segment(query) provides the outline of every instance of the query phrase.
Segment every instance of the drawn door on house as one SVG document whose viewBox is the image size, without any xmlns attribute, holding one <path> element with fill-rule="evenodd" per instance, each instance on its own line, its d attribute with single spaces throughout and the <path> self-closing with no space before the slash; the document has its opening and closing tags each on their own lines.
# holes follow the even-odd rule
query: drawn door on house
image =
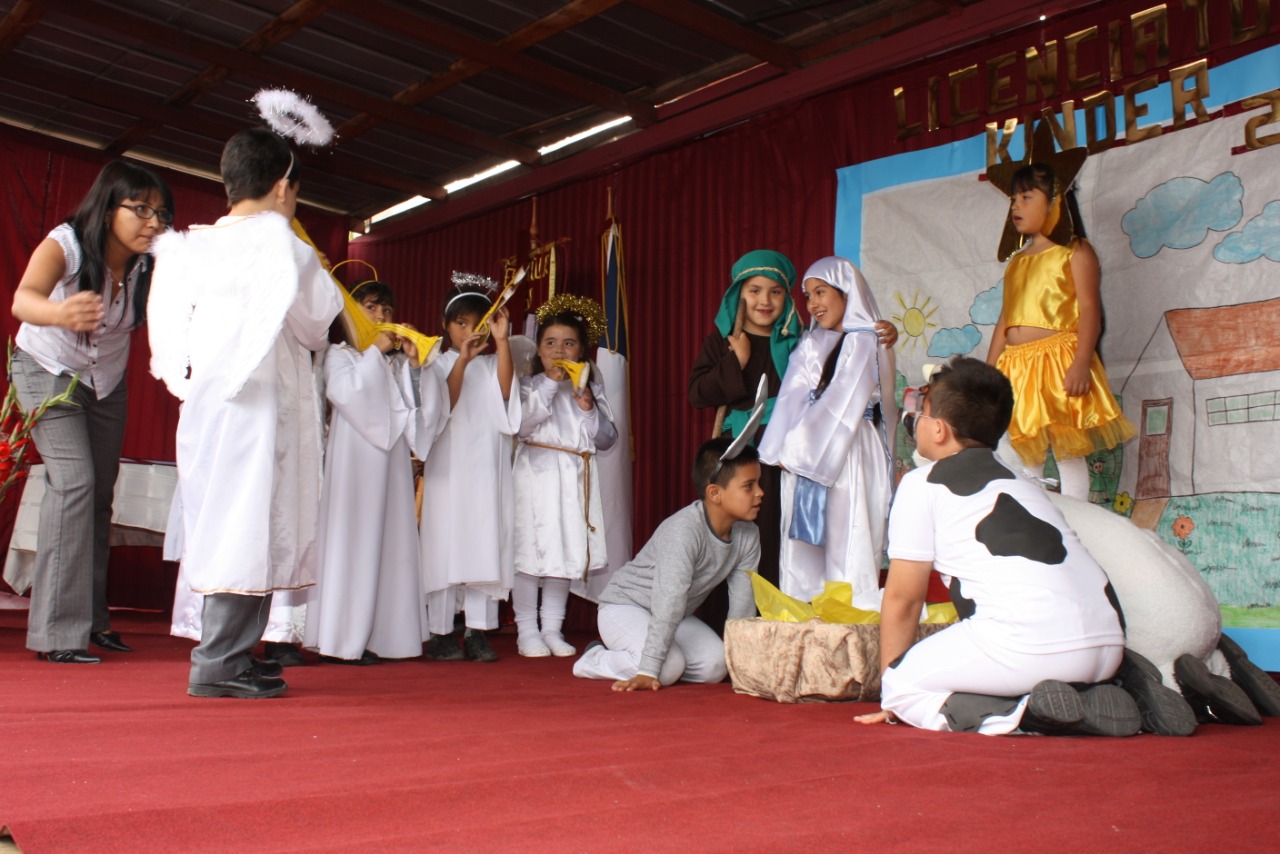
<svg viewBox="0 0 1280 854">
<path fill-rule="evenodd" d="M 1143 401 L 1139 450 L 1138 473 L 1136 488 L 1136 498 L 1140 499 L 1166 497 L 1170 495 L 1169 463 L 1172 398 Z"/>
</svg>

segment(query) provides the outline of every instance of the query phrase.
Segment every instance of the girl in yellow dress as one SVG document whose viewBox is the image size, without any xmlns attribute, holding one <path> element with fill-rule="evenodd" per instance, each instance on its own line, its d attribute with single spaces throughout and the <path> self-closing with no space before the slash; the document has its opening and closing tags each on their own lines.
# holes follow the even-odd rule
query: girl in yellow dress
<svg viewBox="0 0 1280 854">
<path fill-rule="evenodd" d="M 1003 309 L 993 336 L 986 362 L 996 366 L 1012 381 L 1016 408 L 1008 431 L 1011 442 L 1025 464 L 1037 474 L 1042 474 L 1048 448 L 1053 448 L 1063 494 L 1088 500 L 1090 480 L 1084 458 L 1095 451 L 1112 448 L 1135 436 L 1135 431 L 1112 394 L 1096 349 L 1101 330 L 1100 267 L 1093 247 L 1083 238 L 1072 238 L 1066 246 L 1055 243 L 1049 237 L 1062 213 L 1063 189 L 1056 185 L 1052 166 L 1036 162 L 1016 172 L 1012 182 L 1010 217 L 1025 241 L 1022 250 L 1011 259 L 1004 275 Z"/>
</svg>

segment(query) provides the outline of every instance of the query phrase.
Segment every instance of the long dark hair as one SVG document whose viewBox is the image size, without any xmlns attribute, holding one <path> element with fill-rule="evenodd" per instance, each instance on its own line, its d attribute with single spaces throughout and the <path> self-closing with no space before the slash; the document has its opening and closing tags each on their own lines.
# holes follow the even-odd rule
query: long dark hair
<svg viewBox="0 0 1280 854">
<path fill-rule="evenodd" d="M 116 209 L 126 200 L 144 198 L 154 192 L 161 197 L 161 207 L 172 214 L 174 207 L 172 193 L 166 182 L 156 173 L 146 166 L 126 160 L 117 160 L 107 164 L 98 175 L 93 185 L 76 210 L 64 221 L 72 226 L 80 247 L 81 261 L 77 274 L 78 291 L 100 291 L 107 276 L 106 248 Z M 144 323 L 152 271 L 151 254 L 145 253 L 129 257 L 124 272 L 124 286 L 127 290 L 130 274 L 137 268 L 139 272 L 132 298 L 135 327 Z"/>
</svg>

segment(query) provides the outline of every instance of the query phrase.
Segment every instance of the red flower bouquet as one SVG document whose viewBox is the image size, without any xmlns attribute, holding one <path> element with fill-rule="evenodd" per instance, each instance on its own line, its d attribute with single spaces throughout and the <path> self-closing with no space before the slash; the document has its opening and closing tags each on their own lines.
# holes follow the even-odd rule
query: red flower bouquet
<svg viewBox="0 0 1280 854">
<path fill-rule="evenodd" d="M 0 409 L 0 501 L 4 500 L 10 489 L 24 481 L 31 465 L 27 455 L 31 444 L 30 432 L 49 407 L 69 402 L 78 384 L 78 378 L 73 376 L 67 389 L 60 394 L 46 399 L 28 413 L 23 410 L 13 384 L 11 367 L 14 343 L 10 340 L 8 346 L 6 372 L 9 379 L 8 387 Z"/>
</svg>

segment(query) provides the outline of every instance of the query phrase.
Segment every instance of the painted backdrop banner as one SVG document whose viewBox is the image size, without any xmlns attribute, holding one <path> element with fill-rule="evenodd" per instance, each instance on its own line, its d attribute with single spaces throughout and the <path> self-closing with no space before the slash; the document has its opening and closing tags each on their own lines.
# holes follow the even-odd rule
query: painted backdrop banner
<svg viewBox="0 0 1280 854">
<path fill-rule="evenodd" d="M 1099 347 L 1114 391 L 1141 435 L 1118 450 L 1091 457 L 1092 499 L 1130 517 L 1181 550 L 1205 577 L 1223 605 L 1224 623 L 1230 627 L 1280 629 L 1280 334 L 1280 145 L 1248 148 L 1245 126 L 1270 113 L 1280 81 L 1280 48 L 1271 47 L 1212 70 L 1207 119 L 1170 129 L 1168 83 L 1150 92 L 1148 123 L 1165 123 L 1164 133 L 1092 153 L 1078 176 L 1077 194 L 1086 232 L 1101 258 L 1105 332 Z M 984 179 L 988 139 L 976 138 L 841 169 L 835 251 L 859 260 L 882 309 L 899 327 L 899 385 L 919 385 L 922 366 L 962 353 L 984 359 L 1001 308 L 1003 265 L 995 259 L 1009 201 Z M 1008 145 L 1011 157 L 1022 159 L 1022 127 Z M 1248 99 L 1265 92 L 1273 96 L 1251 109 Z M 1276 631 L 1266 631 L 1267 645 L 1280 650 Z M 1273 125 L 1256 128 L 1258 137 L 1280 131 Z M 1076 116 L 1082 145 L 1085 122 Z"/>
</svg>

